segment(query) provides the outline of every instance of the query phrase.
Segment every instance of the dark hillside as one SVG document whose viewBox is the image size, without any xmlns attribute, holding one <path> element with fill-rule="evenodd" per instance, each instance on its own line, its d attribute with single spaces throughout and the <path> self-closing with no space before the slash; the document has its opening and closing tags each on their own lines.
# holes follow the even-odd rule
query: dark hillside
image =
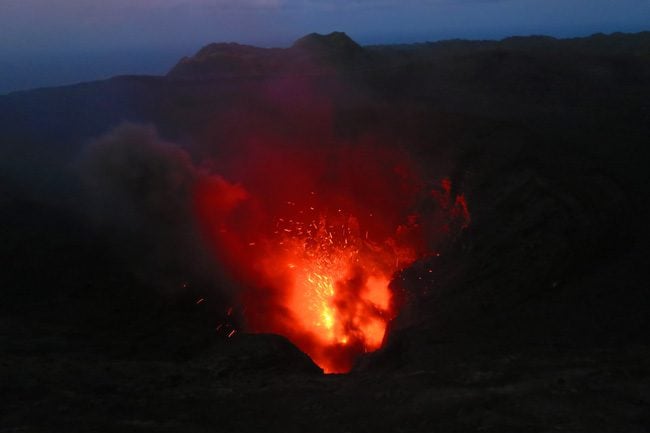
<svg viewBox="0 0 650 433">
<path fill-rule="evenodd" d="M 29 431 L 209 432 L 220 431 L 521 431 L 650 432 L 650 295 L 648 284 L 650 238 L 647 199 L 650 194 L 650 32 L 635 34 L 599 34 L 586 38 L 513 37 L 499 41 L 455 41 L 391 46 L 360 46 L 342 33 L 306 36 L 287 49 L 266 49 L 230 43 L 214 43 L 183 59 L 164 77 L 128 76 L 58 88 L 40 89 L 0 96 L 0 225 L 1 241 L 0 364 L 0 432 Z M 449 178 L 453 196 L 465 196 L 471 216 L 470 226 L 436 245 L 439 254 L 424 257 L 396 275 L 390 284 L 403 306 L 390 325 L 383 349 L 363 356 L 349 375 L 322 375 L 319 368 L 283 336 L 247 333 L 235 296 L 239 284 L 203 262 L 205 245 L 194 240 L 193 226 L 172 211 L 190 200 L 184 183 L 214 169 L 227 178 L 249 144 L 301 151 L 374 141 L 409 153 L 432 179 Z M 120 139 L 121 133 L 147 147 L 120 168 L 121 154 L 103 164 L 83 165 L 96 143 Z M 87 178 L 103 180 L 115 182 L 88 195 Z M 147 194 L 156 182 L 169 186 L 173 193 Z M 98 202 L 106 220 L 92 219 Z"/>
</svg>

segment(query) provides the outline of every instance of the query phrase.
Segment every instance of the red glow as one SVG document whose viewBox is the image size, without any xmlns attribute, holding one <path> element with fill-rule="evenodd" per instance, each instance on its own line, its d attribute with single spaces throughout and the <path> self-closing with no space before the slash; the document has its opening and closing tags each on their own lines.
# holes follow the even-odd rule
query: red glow
<svg viewBox="0 0 650 433">
<path fill-rule="evenodd" d="M 276 147 L 274 151 L 260 150 L 244 162 L 245 174 L 238 179 L 242 184 L 232 184 L 217 176 L 207 175 L 198 182 L 195 195 L 197 215 L 219 258 L 233 278 L 242 286 L 241 308 L 250 331 L 276 333 L 286 336 L 328 373 L 349 371 L 359 354 L 380 349 L 389 322 L 397 314 L 389 284 L 393 275 L 427 253 L 432 230 L 415 210 L 425 202 L 435 199 L 438 213 L 443 212 L 446 226 L 439 231 L 450 231 L 453 225 L 464 227 L 470 219 L 463 196 L 452 197 L 450 181 L 443 180 L 440 191 L 429 193 L 420 173 L 405 155 L 372 146 L 285 152 Z M 439 216 L 427 221 L 441 221 Z"/>
<path fill-rule="evenodd" d="M 392 275 L 400 265 L 400 252 L 389 243 L 376 243 L 363 239 L 360 235 L 358 219 L 337 209 L 332 215 L 318 214 L 315 208 L 302 220 L 286 219 L 278 224 L 274 239 L 277 248 L 269 258 L 263 262 L 263 268 L 270 277 L 283 279 L 288 290 L 284 305 L 292 318 L 291 329 L 281 331 L 304 350 L 327 372 L 342 372 L 350 370 L 356 354 L 376 350 L 381 346 L 388 321 L 394 317 L 394 311 L 388 286 Z M 415 255 L 409 251 L 410 255 L 401 258 L 403 264 L 409 263 Z"/>
</svg>

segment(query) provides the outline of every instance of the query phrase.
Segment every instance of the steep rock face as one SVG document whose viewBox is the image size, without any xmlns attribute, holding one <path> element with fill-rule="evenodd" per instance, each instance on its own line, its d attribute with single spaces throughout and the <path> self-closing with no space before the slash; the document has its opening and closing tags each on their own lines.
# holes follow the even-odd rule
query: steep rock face
<svg viewBox="0 0 650 433">
<path fill-rule="evenodd" d="M 405 292 L 410 301 L 392 326 L 385 349 L 369 357 L 364 366 L 423 369 L 459 356 L 468 359 L 516 350 L 523 351 L 542 348 L 549 351 L 589 350 L 647 344 L 650 321 L 644 312 L 649 308 L 646 284 L 647 253 L 650 238 L 646 224 L 647 212 L 634 198 L 636 187 L 648 184 L 640 162 L 626 161 L 627 173 L 617 170 L 623 153 L 613 145 L 596 150 L 596 141 L 586 144 L 540 141 L 523 130 L 512 129 L 495 133 L 477 146 L 462 150 L 455 171 L 471 206 L 472 223 L 467 232 L 442 251 L 441 257 L 424 259 L 398 277 L 394 284 Z"/>
</svg>

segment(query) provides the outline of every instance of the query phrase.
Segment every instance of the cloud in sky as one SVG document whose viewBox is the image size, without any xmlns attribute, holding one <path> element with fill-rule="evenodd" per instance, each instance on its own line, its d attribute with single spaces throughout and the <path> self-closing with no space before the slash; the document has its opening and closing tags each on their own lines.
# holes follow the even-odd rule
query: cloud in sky
<svg viewBox="0 0 650 433">
<path fill-rule="evenodd" d="M 637 31 L 650 28 L 650 0 L 328 0 L 12 0 L 0 0 L 0 49 L 7 51 L 35 51 L 83 49 L 90 50 L 129 47 L 197 47 L 212 41 L 235 41 L 271 46 L 287 45 L 300 36 L 309 32 L 345 31 L 362 43 L 395 42 L 449 38 L 491 38 L 519 34 L 542 33 L 560 36 L 587 34 L 598 31 Z"/>
</svg>

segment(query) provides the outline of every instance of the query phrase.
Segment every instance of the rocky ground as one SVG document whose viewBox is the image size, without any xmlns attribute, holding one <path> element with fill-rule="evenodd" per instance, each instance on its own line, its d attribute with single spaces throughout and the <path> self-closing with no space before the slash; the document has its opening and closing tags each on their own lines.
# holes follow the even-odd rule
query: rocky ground
<svg viewBox="0 0 650 433">
<path fill-rule="evenodd" d="M 646 432 L 650 426 L 650 386 L 647 362 L 650 352 L 647 346 L 578 350 L 568 347 L 530 347 L 506 351 L 474 351 L 469 357 L 448 353 L 456 350 L 441 342 L 434 346 L 437 353 L 420 360 L 423 368 L 404 367 L 355 372 L 349 375 L 320 375 L 301 355 L 285 351 L 286 342 L 276 337 L 239 335 L 227 341 L 188 336 L 176 346 L 161 349 L 154 340 L 169 339 L 170 328 L 156 329 L 157 334 L 137 338 L 125 333 L 110 336 L 111 351 L 98 350 L 100 336 L 88 329 L 84 331 L 37 319 L 26 322 L 24 318 L 4 317 L 2 323 L 2 432 L 101 431 L 132 432 L 283 431 L 413 431 Z"/>
</svg>

